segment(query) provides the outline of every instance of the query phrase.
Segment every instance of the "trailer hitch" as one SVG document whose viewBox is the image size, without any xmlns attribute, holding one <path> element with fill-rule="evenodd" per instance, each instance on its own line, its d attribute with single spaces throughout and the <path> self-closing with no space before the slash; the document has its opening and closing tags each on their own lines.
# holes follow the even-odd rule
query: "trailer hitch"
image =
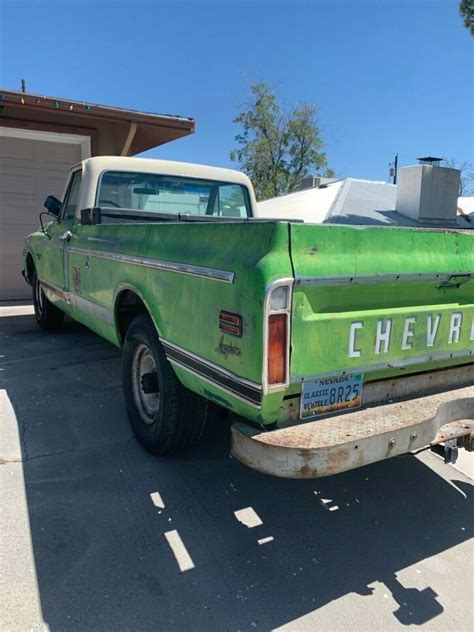
<svg viewBox="0 0 474 632">
<path fill-rule="evenodd" d="M 445 464 L 455 464 L 458 458 L 459 448 L 458 449 L 457 439 L 452 439 L 447 441 L 443 444 L 438 444 L 431 446 L 431 451 L 443 457 Z"/>
</svg>

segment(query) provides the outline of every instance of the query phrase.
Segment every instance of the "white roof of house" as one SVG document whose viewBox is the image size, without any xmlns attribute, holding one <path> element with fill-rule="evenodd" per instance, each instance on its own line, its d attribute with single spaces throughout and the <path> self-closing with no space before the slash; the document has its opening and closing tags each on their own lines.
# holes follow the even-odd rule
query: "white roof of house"
<svg viewBox="0 0 474 632">
<path fill-rule="evenodd" d="M 345 180 L 341 180 L 330 184 L 322 188 L 315 188 L 307 189 L 257 203 L 257 216 L 270 218 L 279 217 L 290 219 L 301 219 L 306 222 L 319 223 L 323 222 Z"/>
<path fill-rule="evenodd" d="M 462 196 L 458 198 L 458 209 L 461 209 L 463 213 L 468 215 L 470 214 L 474 214 L 474 196 Z"/>
<path fill-rule="evenodd" d="M 385 182 L 362 180 L 349 178 L 345 181 L 326 218 L 326 222 L 350 224 L 397 224 L 402 223 L 398 213 L 394 216 L 396 204 L 396 186 Z"/>
<path fill-rule="evenodd" d="M 350 224 L 354 225 L 419 226 L 418 222 L 401 214 L 396 211 L 396 202 L 397 186 L 385 182 L 348 178 L 317 188 L 308 189 L 257 203 L 257 217 L 298 219 L 313 223 Z M 467 218 L 458 212 L 458 225 L 463 228 L 474 228 L 474 197 L 459 198 L 459 205 L 467 216 Z"/>
</svg>

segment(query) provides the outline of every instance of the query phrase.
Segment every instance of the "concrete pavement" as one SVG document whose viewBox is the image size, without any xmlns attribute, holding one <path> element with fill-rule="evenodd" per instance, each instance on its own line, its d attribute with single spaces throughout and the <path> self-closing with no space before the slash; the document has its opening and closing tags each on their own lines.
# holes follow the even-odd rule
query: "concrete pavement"
<svg viewBox="0 0 474 632">
<path fill-rule="evenodd" d="M 40 332 L 29 308 L 0 308 L 0 483 L 1 487 L 0 564 L 0 629 L 5 630 L 97 631 L 214 630 L 393 630 L 412 625 L 429 630 L 473 630 L 473 489 L 468 476 L 471 458 L 458 471 L 430 453 L 398 458 L 327 479 L 296 481 L 274 479 L 249 470 L 228 456 L 229 421 L 215 416 L 201 444 L 188 453 L 168 460 L 151 457 L 135 441 L 126 418 L 120 384 L 120 354 L 114 347 L 70 321 L 62 334 Z"/>
</svg>

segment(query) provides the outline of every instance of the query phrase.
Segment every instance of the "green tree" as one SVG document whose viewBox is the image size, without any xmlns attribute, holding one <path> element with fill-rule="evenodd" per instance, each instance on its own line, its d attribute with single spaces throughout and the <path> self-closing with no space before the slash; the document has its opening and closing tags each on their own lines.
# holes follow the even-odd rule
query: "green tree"
<svg viewBox="0 0 474 632">
<path fill-rule="evenodd" d="M 470 31 L 471 35 L 474 35 L 474 0 L 461 0 L 459 6 L 459 11 L 463 19 L 465 27 Z"/>
<path fill-rule="evenodd" d="M 327 166 L 326 156 L 322 149 L 324 145 L 317 120 L 318 108 L 314 105 L 299 104 L 288 112 L 283 109 L 276 96 L 267 83 L 262 82 L 251 85 L 251 99 L 244 110 L 233 121 L 241 126 L 241 130 L 235 137 L 238 147 L 231 152 L 230 159 L 239 163 L 241 168 L 252 180 L 258 201 L 294 191 L 302 178 L 313 173 L 331 178 L 335 173 Z"/>
</svg>

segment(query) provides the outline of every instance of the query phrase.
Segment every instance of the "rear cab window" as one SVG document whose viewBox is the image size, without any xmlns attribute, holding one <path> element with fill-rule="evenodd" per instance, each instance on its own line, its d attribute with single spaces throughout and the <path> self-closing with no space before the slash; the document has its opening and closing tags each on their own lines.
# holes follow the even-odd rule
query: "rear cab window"
<svg viewBox="0 0 474 632">
<path fill-rule="evenodd" d="M 102 207 L 119 208 L 170 214 L 184 214 L 206 216 L 245 218 L 252 216 L 248 191 L 245 185 L 176 176 L 161 175 L 149 173 L 109 171 L 102 174 L 98 185 L 96 205 Z"/>
</svg>

